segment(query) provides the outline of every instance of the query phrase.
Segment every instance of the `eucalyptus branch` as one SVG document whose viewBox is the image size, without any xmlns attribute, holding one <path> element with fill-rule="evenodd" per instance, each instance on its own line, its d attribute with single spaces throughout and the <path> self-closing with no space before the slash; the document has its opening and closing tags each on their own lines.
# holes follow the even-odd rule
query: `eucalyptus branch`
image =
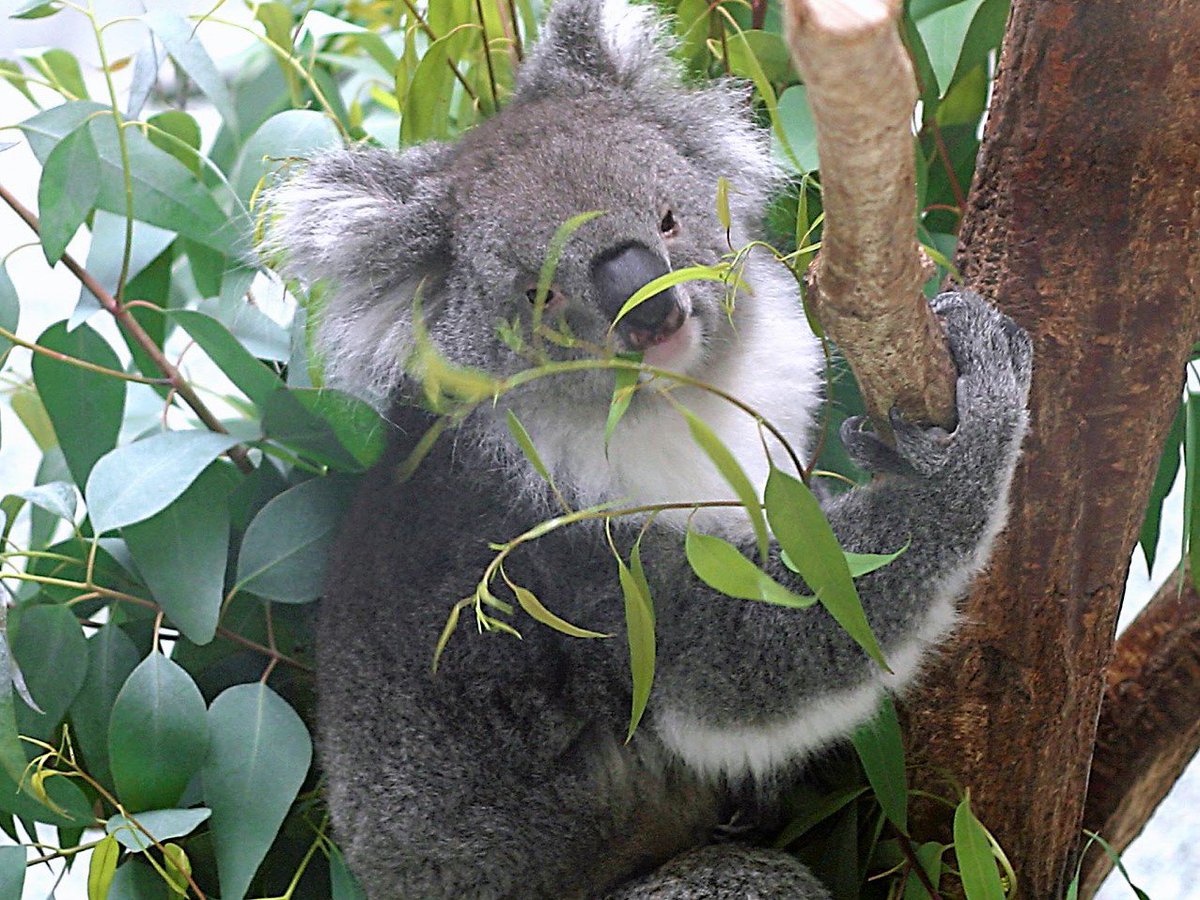
<svg viewBox="0 0 1200 900">
<path fill-rule="evenodd" d="M 494 108 L 499 108 L 499 101 L 496 76 L 491 58 L 489 38 L 481 0 L 475 0 L 476 9 L 480 23 L 484 58 L 489 79 L 490 90 Z"/>
<path fill-rule="evenodd" d="M 64 253 L 61 260 L 72 273 L 99 301 L 104 308 L 116 319 L 123 329 L 147 354 L 172 387 L 209 430 L 227 434 L 227 430 L 201 399 L 180 372 L 166 357 L 159 346 L 122 304 L 100 285 L 92 275 L 69 254 Z M 28 227 L 40 236 L 41 230 L 38 218 L 1 184 L 0 198 L 21 217 Z M 254 470 L 245 448 L 236 444 L 226 453 L 244 474 Z"/>
</svg>

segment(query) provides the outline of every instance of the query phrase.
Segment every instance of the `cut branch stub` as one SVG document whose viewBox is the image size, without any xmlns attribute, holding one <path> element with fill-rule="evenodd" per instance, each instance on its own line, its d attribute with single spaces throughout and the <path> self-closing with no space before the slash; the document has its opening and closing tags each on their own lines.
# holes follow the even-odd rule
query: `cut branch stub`
<svg viewBox="0 0 1200 900">
<path fill-rule="evenodd" d="M 786 11 L 790 52 L 805 83 L 817 132 L 825 217 L 821 252 L 807 280 L 809 301 L 827 333 L 838 345 L 856 375 L 869 415 L 881 433 L 890 435 L 887 412 L 895 406 L 912 421 L 954 428 L 956 371 L 942 329 L 922 294 L 925 273 L 915 228 L 915 171 L 911 118 L 917 95 L 914 73 L 898 33 L 899 0 L 787 0 Z"/>
</svg>

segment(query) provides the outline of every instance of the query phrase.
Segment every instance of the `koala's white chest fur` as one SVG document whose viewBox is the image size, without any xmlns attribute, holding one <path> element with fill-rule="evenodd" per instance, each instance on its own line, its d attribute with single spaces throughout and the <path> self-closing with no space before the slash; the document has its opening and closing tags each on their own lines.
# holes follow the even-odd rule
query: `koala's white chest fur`
<svg viewBox="0 0 1200 900">
<path fill-rule="evenodd" d="M 653 384 L 640 391 L 642 395 L 619 424 L 605 454 L 604 431 L 607 408 L 565 422 L 543 421 L 525 423 L 556 482 L 579 506 L 610 502 L 640 505 L 735 500 L 733 490 L 692 437 L 685 419 Z M 803 316 L 794 288 L 765 265 L 754 273 L 755 296 L 738 301 L 754 307 L 738 312 L 736 344 L 721 362 L 696 373 L 696 377 L 743 401 L 778 428 L 802 459 L 808 451 L 814 416 L 821 399 L 820 349 Z M 698 388 L 675 386 L 670 395 L 711 427 L 761 492 L 769 471 L 764 438 L 776 465 L 787 468 L 787 453 L 749 414 L 720 397 Z M 709 508 L 693 513 L 689 508 L 660 513 L 659 520 L 684 528 L 690 517 L 694 527 L 737 539 L 751 533 L 745 511 L 735 508 Z"/>
</svg>

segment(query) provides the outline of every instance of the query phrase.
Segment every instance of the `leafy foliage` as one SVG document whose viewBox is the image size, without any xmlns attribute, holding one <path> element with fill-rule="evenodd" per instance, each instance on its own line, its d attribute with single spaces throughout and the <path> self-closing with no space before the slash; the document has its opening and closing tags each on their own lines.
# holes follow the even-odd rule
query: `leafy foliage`
<svg viewBox="0 0 1200 900">
<path fill-rule="evenodd" d="M 132 59 L 109 60 L 96 14 L 56 2 L 27 2 L 12 18 L 83 15 L 94 29 L 104 85 L 90 91 L 78 59 L 61 48 L 0 62 L 0 77 L 36 110 L 16 127 L 43 168 L 38 188 L 41 253 L 53 264 L 82 230 L 91 236 L 74 312 L 32 340 L 17 334 L 22 305 L 36 302 L 36 291 L 14 283 L 0 259 L 0 353 L 11 406 L 45 453 L 35 486 L 13 491 L 0 502 L 9 633 L 0 644 L 0 720 L 0 828 L 57 825 L 63 855 L 91 847 L 88 897 L 362 897 L 330 837 L 311 756 L 312 668 L 311 612 L 337 525 L 359 475 L 381 457 L 386 424 L 371 406 L 321 385 L 320 363 L 308 354 L 309 311 L 252 262 L 259 192 L 285 165 L 344 142 L 363 141 L 394 148 L 457 136 L 505 103 L 542 11 L 540 2 L 337 0 L 320 4 L 258 3 L 247 17 L 218 2 L 206 15 L 185 18 L 161 9 L 140 16 L 145 42 Z M 933 257 L 944 263 L 953 247 L 1009 0 L 910 0 L 902 27 L 921 80 L 918 228 Z M 776 4 L 659 0 L 676 18 L 680 57 L 695 78 L 733 74 L 754 84 L 756 113 L 774 135 L 778 159 L 795 177 L 770 214 L 783 260 L 802 271 L 819 247 L 822 212 L 814 127 L 784 42 Z M 903 752 L 891 704 L 854 739 L 866 771 L 800 804 L 781 841 L 811 858 L 832 850 L 854 864 L 839 873 L 815 866 L 842 896 L 921 896 L 949 870 L 944 845 L 907 846 Z M 736 598 L 802 608 L 820 601 L 879 662 L 885 662 L 862 614 L 852 579 L 890 560 L 842 554 L 804 483 L 777 469 L 762 498 L 709 427 L 686 411 L 694 438 L 732 483 L 756 531 L 760 562 L 769 555 L 768 525 L 815 596 L 792 593 L 720 538 L 690 532 L 686 552 L 700 578 Z M 622 510 L 567 510 L 502 546 L 474 596 L 454 605 L 440 647 L 468 608 L 482 627 L 512 632 L 516 607 L 541 624 L 580 638 L 609 638 L 565 621 L 503 571 L 507 552 L 552 530 Z M 636 544 L 627 560 L 613 547 L 626 610 L 633 690 L 631 736 L 650 697 L 655 660 L 653 599 Z M 531 377 L 553 377 L 552 365 L 501 384 L 427 357 L 420 361 L 432 407 L 453 416 Z M 997 848 L 981 835 L 964 799 L 956 868 L 977 873 L 967 896 L 991 896 Z M 618 357 L 596 362 L 615 373 L 610 435 L 636 392 L 661 375 Z M 211 59 L 201 38 L 250 33 L 255 43 L 230 64 Z M 25 851 L 0 848 L 0 896 L 19 896 Z M 853 385 L 836 376 L 825 434 L 855 408 Z M 737 282 L 737 254 L 721 266 L 667 276 Z M 830 440 L 818 466 L 855 475 Z M 518 420 L 511 432 L 536 467 L 538 452 Z M 544 305 L 556 260 L 551 257 L 538 283 L 538 302 Z M 168 57 L 180 78 L 173 94 L 159 82 Z M 593 214 L 581 213 L 559 230 L 562 241 Z M 116 92 L 112 75 L 130 67 L 129 90 Z M 498 574 L 517 606 L 491 593 Z M 212 117 L 184 104 L 197 91 Z M 25 352 L 32 352 L 31 379 L 20 374 Z M 893 871 L 892 888 L 866 875 Z M 83 826 L 102 829 L 96 840 L 81 840 Z"/>
</svg>

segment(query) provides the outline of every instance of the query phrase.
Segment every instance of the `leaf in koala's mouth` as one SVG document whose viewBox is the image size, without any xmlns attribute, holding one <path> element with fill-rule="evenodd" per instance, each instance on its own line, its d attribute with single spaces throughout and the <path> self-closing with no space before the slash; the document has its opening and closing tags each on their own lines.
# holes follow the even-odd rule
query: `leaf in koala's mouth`
<svg viewBox="0 0 1200 900">
<path fill-rule="evenodd" d="M 666 341 L 678 332 L 686 321 L 687 316 L 679 306 L 675 306 L 663 322 L 661 326 L 655 329 L 630 329 L 626 335 L 626 340 L 632 350 L 639 351 L 644 351 Z"/>
</svg>

